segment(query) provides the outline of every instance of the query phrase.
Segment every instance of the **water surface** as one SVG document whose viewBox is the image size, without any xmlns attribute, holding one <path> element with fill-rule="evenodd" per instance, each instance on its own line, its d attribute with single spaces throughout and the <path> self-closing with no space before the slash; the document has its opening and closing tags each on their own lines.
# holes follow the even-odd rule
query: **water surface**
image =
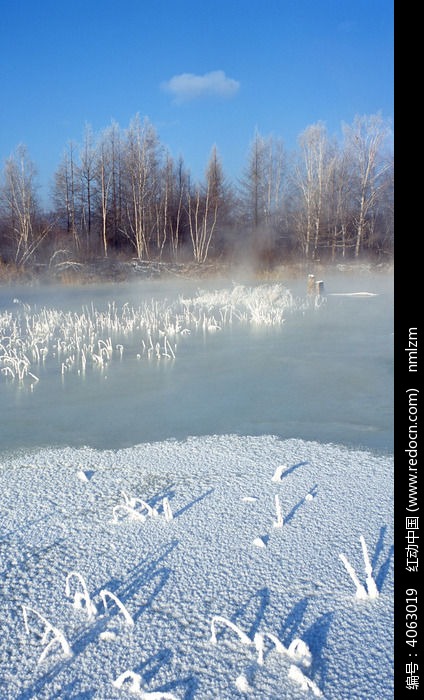
<svg viewBox="0 0 424 700">
<path fill-rule="evenodd" d="M 325 280 L 326 299 L 319 309 L 301 309 L 289 314 L 281 327 L 257 327 L 246 324 L 234 324 L 213 332 L 199 330 L 178 338 L 175 360 L 137 357 L 139 349 L 128 339 L 121 359 L 116 357 L 101 371 L 61 374 L 56 363 L 37 368 L 40 381 L 30 389 L 0 378 L 0 450 L 50 445 L 88 446 L 115 449 L 145 442 L 199 435 L 222 434 L 256 435 L 267 434 L 341 444 L 384 452 L 393 451 L 393 278 L 385 275 L 355 277 L 340 273 Z M 199 289 L 232 287 L 231 281 L 204 282 L 180 280 L 166 282 L 156 280 L 129 284 L 74 287 L 0 288 L 0 311 L 13 310 L 16 298 L 36 309 L 46 307 L 79 311 L 88 305 L 105 310 L 110 303 L 136 305 L 154 299 L 170 303 L 180 295 L 195 295 Z M 307 297 L 305 280 L 284 280 L 296 298 Z M 376 296 L 344 296 L 352 292 L 370 292 Z"/>
</svg>

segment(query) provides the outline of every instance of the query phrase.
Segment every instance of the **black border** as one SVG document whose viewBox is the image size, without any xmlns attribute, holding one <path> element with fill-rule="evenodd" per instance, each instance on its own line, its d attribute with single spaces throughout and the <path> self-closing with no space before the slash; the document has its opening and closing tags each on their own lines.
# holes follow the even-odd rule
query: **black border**
<svg viewBox="0 0 424 700">
<path fill-rule="evenodd" d="M 407 571 L 407 558 L 408 528 L 406 518 L 413 515 L 420 517 L 420 476 L 422 456 L 424 452 L 424 440 L 420 441 L 420 425 L 424 426 L 424 413 L 420 422 L 420 409 L 423 404 L 420 377 L 420 362 L 423 355 L 421 329 L 424 267 L 422 271 L 417 237 L 421 235 L 418 226 L 410 223 L 409 217 L 400 223 L 398 199 L 396 195 L 396 223 L 394 316 L 395 320 L 394 335 L 394 429 L 394 514 L 395 518 L 394 549 L 395 579 L 394 612 L 394 657 L 395 697 L 407 697 L 414 690 L 407 687 L 408 663 L 417 664 L 414 675 L 418 678 L 418 691 L 423 687 L 419 680 L 424 668 L 420 662 L 421 636 L 420 630 L 422 593 L 419 578 L 424 562 L 419 552 L 422 546 L 422 535 L 416 529 L 418 548 L 418 571 Z M 409 498 L 409 455 L 406 451 L 409 447 L 409 398 L 411 390 L 415 390 L 418 409 L 418 449 L 417 481 L 418 491 L 418 511 L 414 513 L 408 512 Z M 406 589 L 417 589 L 417 641 L 414 648 L 407 644 L 406 609 Z M 417 371 L 410 371 L 408 348 L 417 351 Z M 410 329 L 416 329 L 417 347 L 410 347 Z M 416 342 L 414 330 L 412 346 Z M 423 516 L 420 524 L 424 525 Z"/>
</svg>

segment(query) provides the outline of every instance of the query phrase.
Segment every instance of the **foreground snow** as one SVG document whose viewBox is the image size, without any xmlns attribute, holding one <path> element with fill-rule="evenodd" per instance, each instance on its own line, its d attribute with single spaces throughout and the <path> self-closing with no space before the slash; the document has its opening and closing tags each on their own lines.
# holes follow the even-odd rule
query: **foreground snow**
<svg viewBox="0 0 424 700">
<path fill-rule="evenodd" d="M 0 696 L 3 700 L 31 698 L 113 699 L 126 697 L 224 699 L 248 697 L 257 700 L 306 697 L 380 699 L 393 697 L 393 577 L 392 458 L 333 446 L 271 437 L 214 436 L 142 445 L 118 451 L 98 451 L 90 449 L 50 449 L 7 455 L 0 459 L 0 490 L 2 537 L 2 594 L 0 654 Z M 367 597 L 357 598 L 357 588 L 339 554 L 351 565 Z M 363 544 L 370 556 L 367 568 L 364 557 Z"/>
</svg>

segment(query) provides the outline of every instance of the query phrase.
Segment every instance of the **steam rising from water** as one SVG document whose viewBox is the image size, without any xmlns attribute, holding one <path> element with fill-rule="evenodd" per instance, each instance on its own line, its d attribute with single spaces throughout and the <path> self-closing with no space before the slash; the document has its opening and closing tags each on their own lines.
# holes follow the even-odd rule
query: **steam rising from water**
<svg viewBox="0 0 424 700">
<path fill-rule="evenodd" d="M 297 299 L 281 284 L 250 287 L 240 285 L 214 292 L 201 292 L 190 298 L 180 296 L 176 302 L 152 300 L 136 308 L 126 303 L 120 308 L 112 301 L 104 312 L 92 304 L 77 312 L 66 312 L 60 309 L 43 307 L 40 312 L 15 298 L 16 310 L 3 312 L 0 316 L 0 370 L 3 381 L 16 381 L 33 386 L 39 379 L 37 372 L 40 367 L 48 364 L 62 374 L 72 372 L 83 376 L 88 369 L 104 369 L 111 360 L 125 357 L 128 345 L 138 347 L 137 358 L 176 359 L 178 337 L 201 330 L 207 333 L 220 330 L 234 324 L 262 326 L 281 326 L 288 312 L 311 307 L 317 309 L 322 302 L 319 298 Z"/>
<path fill-rule="evenodd" d="M 86 445 L 114 449 L 143 442 L 198 435 L 231 433 L 254 435 L 269 433 L 285 438 L 293 437 L 392 451 L 393 442 L 393 276 L 365 273 L 358 275 L 342 273 L 324 276 L 325 298 L 307 297 L 305 275 L 291 276 L 285 284 L 253 284 L 251 276 L 240 274 L 236 284 L 222 278 L 202 282 L 204 291 L 198 290 L 198 279 L 149 280 L 120 284 L 0 288 L 0 423 L 2 427 L 0 451 L 36 445 Z M 19 362 L 19 372 L 13 378 L 14 362 Z"/>
</svg>

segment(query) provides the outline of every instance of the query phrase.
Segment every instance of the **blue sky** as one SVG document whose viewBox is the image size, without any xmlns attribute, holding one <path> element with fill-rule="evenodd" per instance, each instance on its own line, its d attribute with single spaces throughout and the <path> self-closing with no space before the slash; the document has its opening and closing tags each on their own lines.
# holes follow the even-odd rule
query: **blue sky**
<svg viewBox="0 0 424 700">
<path fill-rule="evenodd" d="M 43 198 L 68 142 L 81 142 L 86 123 L 97 133 L 114 121 L 124 130 L 136 113 L 151 120 L 161 141 L 176 159 L 181 154 L 194 178 L 202 178 L 212 147 L 216 143 L 227 177 L 234 179 L 241 175 L 255 130 L 280 137 L 288 150 L 295 148 L 298 135 L 309 125 L 323 120 L 330 134 L 340 135 L 341 122 L 351 123 L 356 115 L 381 112 L 384 118 L 393 119 L 393 0 L 209 0 L 205 2 L 190 0 L 74 0 L 67 2 L 59 0 L 2 0 L 0 27 L 0 167 L 18 144 L 25 143 L 38 169 Z"/>
</svg>

